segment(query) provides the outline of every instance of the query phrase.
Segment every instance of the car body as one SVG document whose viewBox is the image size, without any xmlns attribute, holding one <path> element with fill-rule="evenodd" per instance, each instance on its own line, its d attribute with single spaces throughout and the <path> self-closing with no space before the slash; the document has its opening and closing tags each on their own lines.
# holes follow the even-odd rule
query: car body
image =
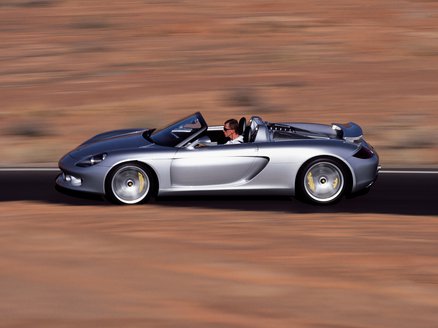
<svg viewBox="0 0 438 328">
<path fill-rule="evenodd" d="M 364 140 L 361 127 L 354 123 L 329 125 L 310 123 L 275 123 L 264 121 L 258 116 L 251 117 L 248 121 L 244 117 L 239 120 L 241 132 L 244 136 L 244 143 L 225 145 L 222 126 L 208 126 L 201 114 L 197 112 L 159 130 L 151 129 L 131 129 L 106 132 L 93 137 L 60 159 L 59 166 L 62 172 L 56 179 L 56 184 L 63 189 L 106 195 L 112 202 L 124 204 L 136 204 L 146 201 L 150 196 L 181 195 L 221 195 L 240 194 L 253 195 L 297 195 L 312 203 L 329 204 L 338 201 L 343 195 L 368 189 L 375 181 L 380 167 L 377 152 Z"/>
</svg>

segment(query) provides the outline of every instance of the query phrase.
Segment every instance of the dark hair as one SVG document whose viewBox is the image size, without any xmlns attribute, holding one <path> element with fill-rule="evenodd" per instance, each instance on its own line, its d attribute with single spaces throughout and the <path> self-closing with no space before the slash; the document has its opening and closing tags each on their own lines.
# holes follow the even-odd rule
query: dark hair
<svg viewBox="0 0 438 328">
<path fill-rule="evenodd" d="M 225 120 L 224 125 L 228 124 L 230 128 L 231 129 L 235 131 L 237 133 L 239 133 L 239 124 L 237 120 L 235 119 L 230 119 L 226 121 Z"/>
</svg>

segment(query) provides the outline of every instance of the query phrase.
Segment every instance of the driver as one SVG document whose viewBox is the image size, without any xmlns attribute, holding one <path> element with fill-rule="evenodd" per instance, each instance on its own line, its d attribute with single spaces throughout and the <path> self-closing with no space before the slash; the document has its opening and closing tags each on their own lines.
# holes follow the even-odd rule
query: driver
<svg viewBox="0 0 438 328">
<path fill-rule="evenodd" d="M 239 129 L 239 125 L 237 120 L 235 119 L 230 119 L 226 121 L 225 121 L 223 129 L 225 137 L 229 139 L 230 140 L 225 143 L 226 145 L 233 144 L 238 144 L 243 143 L 243 136 L 238 133 Z"/>
</svg>

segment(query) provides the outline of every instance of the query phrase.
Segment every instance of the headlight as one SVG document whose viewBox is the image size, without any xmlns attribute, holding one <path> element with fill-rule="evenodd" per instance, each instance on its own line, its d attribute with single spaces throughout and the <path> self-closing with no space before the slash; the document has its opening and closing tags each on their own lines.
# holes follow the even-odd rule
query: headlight
<svg viewBox="0 0 438 328">
<path fill-rule="evenodd" d="M 81 161 L 76 164 L 77 166 L 82 167 L 87 167 L 92 166 L 98 164 L 104 160 L 107 156 L 107 154 L 105 153 L 101 153 L 103 154 L 100 154 L 88 157 Z"/>
</svg>

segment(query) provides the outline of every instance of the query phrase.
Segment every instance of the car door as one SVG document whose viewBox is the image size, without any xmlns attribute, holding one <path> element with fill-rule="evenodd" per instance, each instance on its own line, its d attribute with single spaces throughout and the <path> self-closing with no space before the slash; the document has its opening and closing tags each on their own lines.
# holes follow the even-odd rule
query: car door
<svg viewBox="0 0 438 328">
<path fill-rule="evenodd" d="M 182 148 L 176 153 L 171 165 L 171 181 L 172 187 L 177 188 L 185 187 L 192 190 L 205 189 L 212 187 L 225 188 L 244 184 L 255 176 L 265 167 L 268 162 L 267 158 L 258 156 L 258 147 L 254 144 L 243 144 L 209 146 L 192 149 Z"/>
</svg>

